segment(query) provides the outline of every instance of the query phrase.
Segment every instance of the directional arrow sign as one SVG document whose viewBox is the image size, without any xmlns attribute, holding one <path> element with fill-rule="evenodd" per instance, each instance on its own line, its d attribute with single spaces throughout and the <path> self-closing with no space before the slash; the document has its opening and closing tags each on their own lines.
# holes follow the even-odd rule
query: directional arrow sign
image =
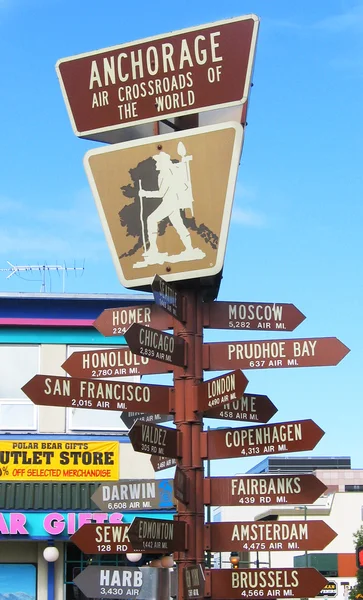
<svg viewBox="0 0 363 600">
<path fill-rule="evenodd" d="M 312 474 L 303 474 L 299 475 L 250 475 L 230 477 L 220 477 L 204 478 L 204 503 L 217 506 L 260 505 L 289 504 L 311 504 L 327 490 L 326 486 Z"/>
<path fill-rule="evenodd" d="M 85 568 L 73 581 L 81 591 L 88 598 L 102 598 L 113 599 L 116 597 L 122 600 L 126 600 L 132 597 L 136 597 L 151 600 L 169 600 L 170 595 L 169 586 L 169 574 L 168 569 L 159 569 L 148 567 L 118 567 L 96 566 L 90 565 Z"/>
<path fill-rule="evenodd" d="M 128 531 L 129 539 L 133 547 L 137 550 L 141 548 L 150 553 L 156 552 L 161 553 L 167 553 L 177 551 L 182 551 L 186 550 L 186 522 L 158 519 L 135 517 Z"/>
<path fill-rule="evenodd" d="M 204 326 L 217 329 L 253 330 L 288 331 L 292 331 L 306 318 L 293 304 L 277 303 L 258 303 L 244 302 L 240 303 L 226 302 L 220 302 L 219 301 L 204 304 Z"/>
<path fill-rule="evenodd" d="M 36 375 L 22 387 L 22 391 L 37 405 L 68 407 L 86 409 L 115 410 L 126 410 L 130 407 L 141 408 L 145 412 L 169 412 L 169 387 L 157 385 L 87 379 L 82 379 L 44 375 Z"/>
<path fill-rule="evenodd" d="M 278 597 L 301 598 L 305 597 L 313 599 L 328 582 L 315 568 L 295 568 L 264 569 L 211 569 L 205 573 L 207 582 L 210 577 L 211 596 L 213 600 L 238 599 L 245 597 L 274 598 Z"/>
<path fill-rule="evenodd" d="M 267 368 L 329 366 L 337 365 L 347 354 L 350 350 L 336 338 L 319 338 L 301 339 L 234 342 L 217 342 L 204 345 L 203 369 L 208 370 L 253 369 Z"/>
<path fill-rule="evenodd" d="M 156 304 L 166 311 L 168 313 L 183 323 L 184 317 L 183 304 L 184 300 L 182 295 L 176 290 L 174 286 L 163 279 L 159 276 L 157 274 L 152 282 L 151 287 Z"/>
<path fill-rule="evenodd" d="M 71 377 L 99 378 L 122 376 L 154 374 L 158 374 L 172 371 L 171 365 L 151 360 L 146 356 L 139 357 L 134 354 L 128 347 L 114 349 L 74 352 L 61 366 Z"/>
<path fill-rule="evenodd" d="M 254 456 L 259 456 L 308 450 L 312 450 L 325 433 L 313 420 L 307 420 L 278 423 L 253 427 L 209 430 L 200 434 L 207 437 L 207 452 L 203 458 L 210 459 L 215 459 Z"/>
<path fill-rule="evenodd" d="M 174 458 L 163 457 L 155 455 L 152 455 L 150 458 L 151 463 L 155 472 L 157 472 L 173 467 L 177 465 L 177 460 Z"/>
<path fill-rule="evenodd" d="M 182 338 L 148 327 L 134 323 L 125 334 L 125 338 L 132 352 L 136 354 L 166 363 L 183 367 L 186 365 L 185 354 L 185 342 Z"/>
<path fill-rule="evenodd" d="M 184 579 L 184 598 L 193 598 L 193 600 L 199 600 L 204 598 L 204 587 L 205 581 L 204 570 L 201 564 L 197 564 L 188 567 L 184 567 L 183 575 Z"/>
<path fill-rule="evenodd" d="M 173 421 L 174 417 L 172 414 L 168 415 L 158 413 L 156 414 L 146 414 L 138 412 L 123 412 L 120 416 L 120 418 L 129 430 L 133 426 L 136 421 L 141 421 L 153 423 L 159 423 L 164 422 Z"/>
<path fill-rule="evenodd" d="M 198 409 L 202 412 L 214 407 L 218 407 L 222 404 L 234 401 L 241 397 L 248 383 L 248 381 L 244 374 L 239 370 L 237 370 L 199 384 L 198 389 Z"/>
<path fill-rule="evenodd" d="M 178 430 L 143 422 L 137 421 L 133 426 L 129 432 L 129 437 L 134 450 L 140 452 L 166 457 L 171 457 L 175 458 L 179 457 L 177 439 L 178 441 Z"/>
<path fill-rule="evenodd" d="M 205 418 L 245 421 L 253 421 L 265 423 L 268 422 L 277 411 L 277 409 L 267 396 L 263 395 L 251 394 L 246 393 L 239 399 L 221 406 L 217 406 L 207 410 L 204 414 Z"/>
<path fill-rule="evenodd" d="M 256 550 L 263 551 L 301 551 L 322 550 L 338 535 L 323 521 L 304 521 L 249 522 L 234 522 L 210 523 L 205 526 L 205 550 L 220 551 L 243 551 L 247 552 Z"/>
<path fill-rule="evenodd" d="M 146 304 L 117 308 L 112 308 L 104 310 L 94 322 L 93 325 L 101 334 L 107 337 L 122 336 L 129 327 L 134 322 L 154 327 L 158 329 L 168 329 L 172 328 L 172 318 L 163 310 L 155 304 Z"/>
<path fill-rule="evenodd" d="M 95 523 L 85 523 L 70 537 L 70 541 L 73 543 L 86 554 L 116 554 L 130 552 L 134 552 L 133 547 L 129 540 L 128 535 L 129 524 L 119 523 L 115 524 Z"/>
<path fill-rule="evenodd" d="M 144 480 L 121 480 L 117 482 L 111 482 L 107 484 L 102 483 L 93 494 L 91 498 L 102 512 L 146 510 L 169 509 L 173 508 L 175 503 L 173 500 L 173 479 L 146 479 Z"/>
<path fill-rule="evenodd" d="M 180 501 L 184 504 L 188 504 L 189 500 L 189 481 L 184 471 L 177 466 L 175 472 L 174 479 L 173 484 L 174 482 L 174 495 L 176 499 Z"/>
</svg>

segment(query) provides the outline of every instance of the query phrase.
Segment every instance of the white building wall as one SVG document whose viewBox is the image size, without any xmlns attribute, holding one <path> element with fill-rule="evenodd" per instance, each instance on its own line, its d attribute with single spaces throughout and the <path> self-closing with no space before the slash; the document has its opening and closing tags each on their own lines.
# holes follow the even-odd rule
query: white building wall
<svg viewBox="0 0 363 600">
<path fill-rule="evenodd" d="M 40 346 L 40 374 L 47 375 L 54 375 L 65 376 L 65 373 L 61 366 L 66 359 L 66 345 L 50 344 Z M 66 409 L 62 407 L 43 406 L 39 408 L 38 420 L 39 426 L 39 433 L 55 433 L 60 434 L 66 432 Z"/>
</svg>

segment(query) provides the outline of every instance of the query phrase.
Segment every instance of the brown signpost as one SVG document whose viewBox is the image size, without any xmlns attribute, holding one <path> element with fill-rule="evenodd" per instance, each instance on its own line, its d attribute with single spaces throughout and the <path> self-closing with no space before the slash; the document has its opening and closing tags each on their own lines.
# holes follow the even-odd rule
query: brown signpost
<svg viewBox="0 0 363 600">
<path fill-rule="evenodd" d="M 187 549 L 186 540 L 186 526 L 184 522 L 180 521 L 135 517 L 128 531 L 129 540 L 135 550 L 141 549 L 146 552 L 151 553 L 155 552 L 162 553 L 170 553 L 176 551 L 183 551 Z"/>
<path fill-rule="evenodd" d="M 205 581 L 204 570 L 201 564 L 193 565 L 194 566 L 185 567 L 184 572 L 184 598 L 187 599 L 200 600 L 204 598 L 204 587 Z"/>
<path fill-rule="evenodd" d="M 135 451 L 159 456 L 176 458 L 180 456 L 178 448 L 178 438 L 179 432 L 175 429 L 160 426 L 152 423 L 148 423 L 137 421 L 129 431 L 129 438 Z"/>
<path fill-rule="evenodd" d="M 250 369 L 256 369 L 296 367 L 331 366 L 337 365 L 350 351 L 345 345 L 336 338 L 320 338 L 277 340 L 235 342 L 215 342 L 204 345 L 203 365 L 205 370 Z"/>
<path fill-rule="evenodd" d="M 136 421 L 141 421 L 153 423 L 162 423 L 164 422 L 173 421 L 174 417 L 173 414 L 168 415 L 157 413 L 150 414 L 146 414 L 138 412 L 124 412 L 120 416 L 120 418 L 129 430 L 133 426 Z"/>
<path fill-rule="evenodd" d="M 229 403 L 219 406 L 214 407 L 205 411 L 204 416 L 207 418 L 242 421 L 249 422 L 253 421 L 267 423 L 277 411 L 276 407 L 267 396 L 263 395 L 251 394 L 245 393 L 242 397 Z"/>
<path fill-rule="evenodd" d="M 218 377 L 205 381 L 198 386 L 198 410 L 202 411 L 206 411 L 211 408 L 218 407 L 223 404 L 238 400 L 243 394 L 246 388 L 248 381 L 244 374 L 239 370 L 237 370 Z"/>
<path fill-rule="evenodd" d="M 278 423 L 242 428 L 216 429 L 201 433 L 203 448 L 203 457 L 207 459 L 236 458 L 236 457 L 259 456 L 282 453 L 312 450 L 325 433 L 313 420 L 306 420 Z"/>
<path fill-rule="evenodd" d="M 177 291 L 173 285 L 167 282 L 158 275 L 156 275 L 153 280 L 151 286 L 155 301 L 157 305 L 181 322 L 184 322 L 184 300 L 182 295 Z"/>
<path fill-rule="evenodd" d="M 172 509 L 175 504 L 173 497 L 173 479 L 150 479 L 136 480 L 121 480 L 117 482 L 103 483 L 98 487 L 91 497 L 92 501 L 96 504 L 99 509 L 104 512 L 147 510 Z"/>
<path fill-rule="evenodd" d="M 205 549 L 219 552 L 228 551 L 246 552 L 255 551 L 303 551 L 322 550 L 338 535 L 323 521 L 305 521 L 247 522 L 232 522 L 210 523 L 205 525 Z"/>
<path fill-rule="evenodd" d="M 215 301 L 204 305 L 204 326 L 216 329 L 229 329 L 245 331 L 250 330 L 292 331 L 306 318 L 293 304 L 277 303 L 226 302 Z"/>
<path fill-rule="evenodd" d="M 133 135 L 139 137 L 153 134 L 152 121 L 207 111 L 211 123 L 211 110 L 225 107 L 242 107 L 247 100 L 250 86 L 258 27 L 258 19 L 254 14 L 177 31 L 176 32 L 59 60 L 56 66 L 57 73 L 74 133 L 80 137 L 113 143 L 129 137 L 130 133 L 125 128 L 141 124 L 140 133 L 137 128 Z"/>
<path fill-rule="evenodd" d="M 235 599 L 245 597 L 274 598 L 278 597 L 301 598 L 314 598 L 327 583 L 327 579 L 314 568 L 306 567 L 307 568 L 255 569 L 211 569 L 205 572 L 206 580 L 206 597 L 210 596 L 215 600 Z"/>
<path fill-rule="evenodd" d="M 311 504 L 328 489 L 321 481 L 311 474 L 285 475 L 267 475 L 247 475 L 231 477 L 213 477 L 204 479 L 204 501 L 206 505 L 222 506 L 255 505 L 304 504 Z"/>
<path fill-rule="evenodd" d="M 189 482 L 187 477 L 183 470 L 176 466 L 174 478 L 174 495 L 176 499 L 180 501 L 184 504 L 189 504 Z"/>
<path fill-rule="evenodd" d="M 85 523 L 70 537 L 70 541 L 86 554 L 116 554 L 134 552 L 134 549 L 129 540 L 128 533 L 130 525 L 122 523 L 112 524 L 98 523 Z M 144 552 L 144 550 L 139 551 Z"/>
<path fill-rule="evenodd" d="M 169 411 L 169 393 L 171 388 L 165 386 L 117 381 L 108 381 L 92 379 L 82 379 L 44 375 L 36 375 L 22 387 L 22 391 L 37 405 L 54 406 L 87 409 L 112 410 L 113 411 L 126 410 L 131 407 L 140 408 L 145 412 L 157 412 L 164 413 Z"/>
<path fill-rule="evenodd" d="M 117 337 L 122 336 L 132 323 L 137 323 L 150 326 L 159 329 L 168 329 L 172 328 L 172 318 L 161 308 L 155 304 L 142 304 L 126 307 L 105 309 L 97 318 L 92 325 L 105 337 Z"/>
<path fill-rule="evenodd" d="M 186 349 L 184 340 L 180 337 L 151 328 L 134 323 L 125 334 L 125 338 L 129 346 L 133 353 L 158 361 L 182 367 L 186 365 Z"/>
<path fill-rule="evenodd" d="M 165 457 L 154 455 L 153 454 L 150 458 L 151 463 L 155 472 L 159 472 L 166 469 L 174 467 L 178 464 L 176 458 L 169 457 Z"/>
<path fill-rule="evenodd" d="M 118 376 L 146 375 L 147 374 L 159 374 L 172 371 L 172 366 L 167 364 L 152 360 L 144 356 L 140 357 L 136 355 L 127 347 L 120 347 L 111 349 L 82 351 L 72 353 L 62 365 L 62 367 L 71 377 L 86 378 L 102 378 Z"/>
</svg>

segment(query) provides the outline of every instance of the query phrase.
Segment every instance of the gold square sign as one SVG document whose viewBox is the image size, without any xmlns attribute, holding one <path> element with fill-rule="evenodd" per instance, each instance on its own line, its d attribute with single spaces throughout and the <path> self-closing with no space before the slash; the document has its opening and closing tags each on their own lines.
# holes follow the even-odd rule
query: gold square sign
<svg viewBox="0 0 363 600">
<path fill-rule="evenodd" d="M 119 279 L 126 288 L 138 288 L 150 285 L 156 273 L 169 281 L 175 281 L 213 276 L 222 270 L 243 137 L 243 130 L 240 124 L 231 122 L 117 144 L 89 151 L 85 157 L 85 167 Z"/>
</svg>

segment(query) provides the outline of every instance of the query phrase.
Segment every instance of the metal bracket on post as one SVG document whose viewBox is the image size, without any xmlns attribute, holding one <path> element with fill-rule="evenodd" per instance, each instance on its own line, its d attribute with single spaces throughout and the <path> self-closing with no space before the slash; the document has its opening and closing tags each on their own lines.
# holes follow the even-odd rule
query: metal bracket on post
<svg viewBox="0 0 363 600">
<path fill-rule="evenodd" d="M 205 370 L 210 370 L 210 347 L 208 344 L 204 344 L 203 347 L 202 351 L 203 351 L 202 363 L 204 371 Z"/>
<path fill-rule="evenodd" d="M 210 477 L 206 477 L 208 478 L 204 478 L 203 482 L 204 488 L 204 504 L 206 505 L 210 505 L 211 503 L 211 482 Z"/>
<path fill-rule="evenodd" d="M 200 448 L 201 458 L 207 460 L 208 458 L 208 443 L 207 432 L 201 432 L 200 435 Z"/>
<path fill-rule="evenodd" d="M 210 569 L 205 569 L 204 574 L 205 578 L 204 587 L 204 597 L 210 598 L 211 596 L 211 576 Z"/>
<path fill-rule="evenodd" d="M 175 416 L 175 390 L 174 388 L 170 388 L 169 393 L 169 414 L 174 414 Z"/>
<path fill-rule="evenodd" d="M 179 430 L 176 431 L 177 435 L 177 454 L 178 458 L 182 458 L 183 457 L 182 440 L 182 432 Z"/>
<path fill-rule="evenodd" d="M 210 525 L 209 523 L 204 525 L 204 550 L 208 551 L 211 550 L 211 536 Z"/>
</svg>

